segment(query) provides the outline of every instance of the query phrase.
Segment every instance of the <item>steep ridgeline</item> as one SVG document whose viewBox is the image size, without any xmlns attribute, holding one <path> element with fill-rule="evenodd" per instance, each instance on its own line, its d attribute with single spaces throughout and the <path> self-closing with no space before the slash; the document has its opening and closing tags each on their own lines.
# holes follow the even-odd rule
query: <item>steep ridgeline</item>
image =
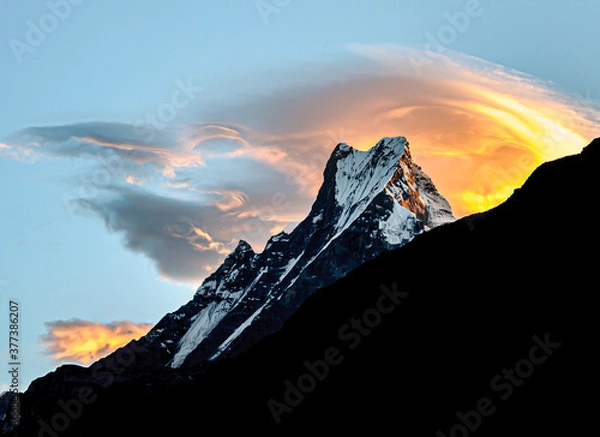
<svg viewBox="0 0 600 437">
<path fill-rule="evenodd" d="M 261 435 L 304 435 L 316 431 L 353 435 L 366 428 L 370 434 L 384 434 L 391 429 L 403 436 L 468 436 L 487 437 L 556 435 L 585 436 L 597 425 L 597 404 L 589 401 L 598 393 L 597 362 L 597 248 L 600 244 L 600 229 L 593 220 L 582 223 L 580 210 L 589 210 L 599 190 L 600 137 L 578 154 L 542 164 L 502 205 L 421 234 L 400 248 L 383 252 L 330 285 L 313 292 L 285 322 L 283 327 L 233 359 L 213 360 L 214 366 L 199 370 L 163 367 L 158 370 L 141 366 L 148 352 L 132 357 L 129 351 L 117 356 L 117 367 L 102 359 L 89 369 L 67 365 L 33 382 L 22 398 L 22 427 L 10 433 L 0 410 L 0 429 L 12 437 L 138 435 L 151 436 L 190 435 L 189 429 L 203 431 L 209 423 L 231 432 L 257 432 Z M 225 288 L 238 283 L 231 272 L 238 271 L 239 288 L 227 288 L 243 295 L 236 301 L 242 305 L 254 291 L 241 283 L 258 284 L 270 271 L 255 280 L 268 255 L 257 255 L 243 244 L 207 282 L 213 293 L 198 293 L 192 302 L 177 312 L 172 327 L 182 327 L 185 319 L 199 313 L 180 333 L 182 337 L 210 304 L 228 299 Z M 327 183 L 353 152 L 339 145 L 326 170 L 326 182 L 309 218 L 319 215 L 320 202 L 343 193 Z M 241 336 L 295 289 L 283 290 L 259 313 Z M 135 366 L 138 378 L 123 378 L 122 368 Z M 145 350 L 146 346 L 132 341 L 129 350 Z M 169 329 L 164 320 L 155 340 Z M 578 206 L 574 214 L 564 210 L 565 204 Z M 306 241 L 296 253 L 313 250 Z M 344 216 L 338 215 L 331 227 L 342 222 Z M 322 231 L 336 236 L 337 227 Z M 378 222 L 371 230 L 382 235 Z M 295 231 L 285 239 L 296 242 Z M 310 221 L 297 228 L 310 230 Z M 365 208 L 376 212 L 380 203 Z M 90 403 L 90 390 L 98 396 Z M 340 243 L 331 242 L 324 251 Z"/>
<path fill-rule="evenodd" d="M 255 253 L 247 242 L 241 241 L 220 267 L 203 282 L 192 300 L 175 312 L 167 314 L 147 335 L 149 359 L 144 361 L 154 366 L 187 367 L 240 353 L 267 334 L 277 330 L 312 292 L 335 281 L 366 261 L 371 260 L 380 253 L 403 245 L 425 230 L 454 220 L 449 203 L 436 189 L 431 180 L 412 159 L 406 139 L 401 137 L 383 139 L 368 151 L 359 151 L 343 143 L 337 145 L 326 165 L 323 184 L 308 216 L 289 234 L 282 232 L 270 238 L 262 253 Z"/>
</svg>

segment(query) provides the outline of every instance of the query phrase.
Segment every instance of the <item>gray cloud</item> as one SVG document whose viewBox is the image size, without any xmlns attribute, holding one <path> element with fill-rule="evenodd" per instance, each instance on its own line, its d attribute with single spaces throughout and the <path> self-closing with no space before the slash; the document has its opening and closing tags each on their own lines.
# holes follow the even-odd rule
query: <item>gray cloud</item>
<svg viewBox="0 0 600 437">
<path fill-rule="evenodd" d="M 270 193 L 273 186 L 286 187 L 285 176 L 259 163 L 248 161 L 244 164 L 232 163 L 227 172 L 228 181 L 203 180 L 202 172 L 172 181 L 164 194 L 157 194 L 142 187 L 117 185 L 105 188 L 96 198 L 80 198 L 73 200 L 80 212 L 88 211 L 102 217 L 108 231 L 123 235 L 123 243 L 128 249 L 145 255 L 154 261 L 159 274 L 166 279 L 193 283 L 199 281 L 218 266 L 240 239 L 248 240 L 258 251 L 270 236 L 306 213 L 310 203 L 296 191 L 282 192 L 275 200 Z M 236 178 L 236 174 L 257 176 Z"/>
<path fill-rule="evenodd" d="M 203 122 L 186 127 L 189 137 L 181 139 L 171 131 L 162 132 L 163 144 L 144 144 L 135 137 L 133 126 L 111 123 L 91 123 L 27 129 L 16 133 L 4 141 L 10 153 L 17 150 L 21 157 L 34 161 L 46 156 L 76 159 L 75 174 L 60 178 L 72 186 L 72 190 L 63 200 L 71 213 L 102 217 L 108 231 L 122 234 L 124 247 L 153 259 L 161 278 L 178 282 L 197 283 L 215 268 L 242 238 L 260 250 L 269 236 L 299 221 L 307 212 L 313 199 L 310 191 L 315 183 L 313 172 L 303 170 L 305 164 L 300 161 L 291 161 L 284 144 L 278 145 L 262 143 L 256 134 L 245 128 L 225 123 Z"/>
</svg>

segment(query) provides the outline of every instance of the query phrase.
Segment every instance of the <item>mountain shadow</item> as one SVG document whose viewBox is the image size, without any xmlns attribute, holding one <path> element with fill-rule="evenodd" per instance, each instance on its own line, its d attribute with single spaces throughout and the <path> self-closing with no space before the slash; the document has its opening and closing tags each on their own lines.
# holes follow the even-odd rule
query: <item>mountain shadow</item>
<svg viewBox="0 0 600 437">
<path fill-rule="evenodd" d="M 579 154 L 541 165 L 507 201 L 492 210 L 434 228 L 397 249 L 386 251 L 336 282 L 313 293 L 285 323 L 282 329 L 258 342 L 244 354 L 223 360 L 194 378 L 173 368 L 154 375 L 154 385 L 142 379 L 116 384 L 96 394 L 94 401 L 77 409 L 77 402 L 48 400 L 44 417 L 25 417 L 19 435 L 154 435 L 200 435 L 211 432 L 259 431 L 265 434 L 301 435 L 308 432 L 362 433 L 371 434 L 387 432 L 409 436 L 486 436 L 577 435 L 594 428 L 596 381 L 596 263 L 599 234 L 592 204 L 600 188 L 597 171 L 600 166 L 600 139 L 596 139 Z M 33 391 L 23 396 L 23 408 L 44 394 Z M 62 424 L 56 414 L 67 416 L 68 424 L 60 433 L 52 426 Z"/>
</svg>

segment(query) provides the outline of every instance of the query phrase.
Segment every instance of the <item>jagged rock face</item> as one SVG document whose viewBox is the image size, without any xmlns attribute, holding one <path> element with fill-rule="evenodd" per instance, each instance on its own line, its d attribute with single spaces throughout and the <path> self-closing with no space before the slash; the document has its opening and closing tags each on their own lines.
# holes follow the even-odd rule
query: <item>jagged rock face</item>
<svg viewBox="0 0 600 437">
<path fill-rule="evenodd" d="M 234 251 L 228 255 L 222 265 L 204 281 L 197 291 L 193 299 L 177 311 L 166 315 L 147 335 L 146 339 L 150 345 L 148 351 L 158 358 L 151 365 L 161 367 L 167 364 L 178 367 L 192 350 L 188 349 L 189 345 L 201 343 L 211 331 L 233 307 L 240 303 L 252 281 L 255 279 L 256 255 L 248 243 L 241 240 Z"/>
<path fill-rule="evenodd" d="M 16 395 L 15 393 L 10 391 L 6 391 L 0 395 L 0 431 L 2 434 L 7 433 L 12 430 L 12 423 L 14 418 L 11 414 L 11 403 Z"/>
<path fill-rule="evenodd" d="M 413 160 L 405 137 L 383 139 L 369 151 L 361 152 L 341 142 L 334 149 L 324 171 L 324 181 L 308 216 L 289 234 L 283 232 L 270 238 L 262 253 L 256 254 L 243 240 L 217 270 L 204 281 L 191 301 L 176 311 L 165 316 L 146 337 L 150 344 L 148 352 L 153 358 L 150 362 L 152 366 L 189 367 L 244 351 L 259 339 L 276 330 L 314 290 L 333 282 L 364 262 L 372 259 L 383 251 L 401 246 L 423 231 L 453 220 L 450 205 L 436 189 L 431 180 Z"/>
</svg>

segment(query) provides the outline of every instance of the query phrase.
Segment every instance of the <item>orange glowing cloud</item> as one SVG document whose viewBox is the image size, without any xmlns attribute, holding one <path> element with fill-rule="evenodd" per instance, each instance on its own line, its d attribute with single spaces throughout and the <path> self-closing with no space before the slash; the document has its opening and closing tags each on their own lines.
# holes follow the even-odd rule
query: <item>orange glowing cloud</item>
<svg viewBox="0 0 600 437">
<path fill-rule="evenodd" d="M 359 149 L 368 149 L 384 136 L 402 135 L 408 137 L 413 155 L 448 199 L 457 217 L 488 209 L 502 202 L 543 162 L 578 152 L 599 134 L 600 112 L 593 101 L 562 93 L 552 84 L 496 64 L 448 50 L 442 55 L 412 48 L 393 46 L 371 46 L 354 44 L 349 49 L 368 60 L 368 67 L 363 64 L 346 77 L 327 83 L 285 90 L 267 99 L 254 101 L 245 108 L 229 109 L 218 115 L 228 120 L 220 133 L 245 145 L 235 153 L 253 157 L 287 173 L 314 196 L 322 180 L 322 169 L 336 141 L 343 141 Z M 211 130 L 219 123 L 211 122 Z M 417 70 L 414 59 L 419 59 Z M 243 128 L 238 120 L 247 124 Z"/>
<path fill-rule="evenodd" d="M 71 319 L 64 321 L 54 321 L 45 323 L 49 333 L 42 336 L 40 340 L 45 347 L 45 352 L 58 362 L 72 362 L 87 365 L 109 354 L 120 347 L 124 346 L 132 340 L 145 335 L 154 325 L 144 323 L 138 324 L 128 321 L 116 321 L 106 324 L 78 319 Z"/>
<path fill-rule="evenodd" d="M 412 49 L 389 47 L 383 50 L 372 47 L 354 45 L 354 50 L 388 67 L 382 74 L 382 79 L 391 84 L 390 78 L 395 78 L 397 93 L 392 92 L 384 99 L 378 96 L 379 104 L 374 110 L 374 123 L 367 128 L 370 135 L 378 131 L 382 133 L 391 128 L 409 139 L 415 159 L 422 165 L 449 200 L 457 217 L 488 209 L 504 201 L 529 175 L 542 162 L 577 153 L 599 133 L 600 113 L 592 102 L 569 96 L 554 89 L 553 85 L 486 61 L 450 52 L 443 56 Z M 419 72 L 410 67 L 413 55 L 426 60 Z M 409 87 L 414 89 L 410 92 L 401 93 Z"/>
</svg>

